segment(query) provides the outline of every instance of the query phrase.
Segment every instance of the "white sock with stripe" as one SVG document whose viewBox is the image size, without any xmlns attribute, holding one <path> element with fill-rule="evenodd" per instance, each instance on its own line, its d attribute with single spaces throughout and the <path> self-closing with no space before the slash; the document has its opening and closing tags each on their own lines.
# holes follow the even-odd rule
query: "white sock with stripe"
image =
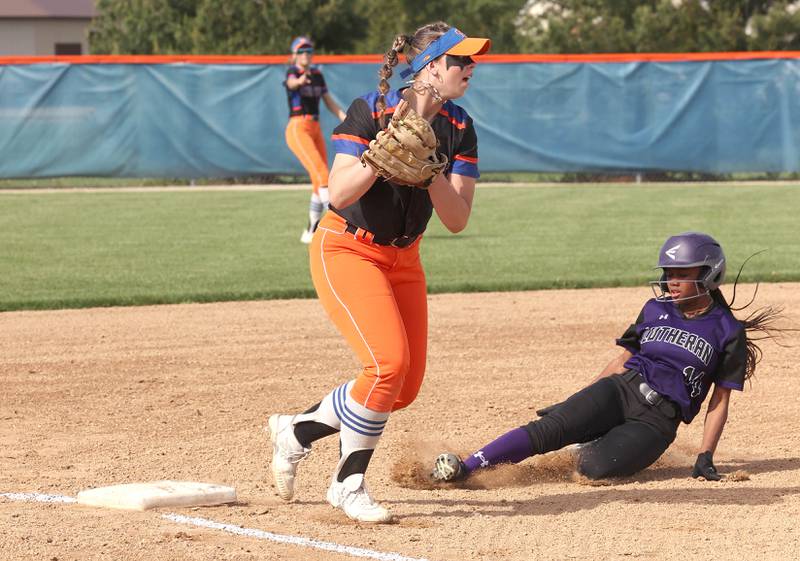
<svg viewBox="0 0 800 561">
<path fill-rule="evenodd" d="M 328 209 L 329 205 L 329 190 L 327 186 L 321 186 L 318 191 L 319 198 L 321 203 L 323 207 L 323 212 Z"/>
<path fill-rule="evenodd" d="M 333 403 L 336 414 L 341 422 L 340 431 L 340 438 L 341 456 L 334 475 L 334 479 L 340 482 L 349 476 L 355 474 L 361 474 L 362 478 L 374 450 L 382 434 L 389 416 L 389 412 L 379 412 L 371 410 L 358 403 L 351 397 L 350 393 L 353 383 L 352 381 L 334 390 Z"/>
<path fill-rule="evenodd" d="M 309 205 L 309 223 L 308 230 L 312 232 L 316 230 L 317 225 L 321 218 L 324 208 L 320 198 L 316 193 L 312 193 Z"/>
<path fill-rule="evenodd" d="M 337 388 L 323 398 L 316 410 L 309 413 L 303 413 L 295 416 L 293 424 L 305 422 L 315 422 L 327 425 L 337 430 L 340 430 L 340 421 L 335 411 L 333 403 L 334 394 L 338 388 Z"/>
</svg>

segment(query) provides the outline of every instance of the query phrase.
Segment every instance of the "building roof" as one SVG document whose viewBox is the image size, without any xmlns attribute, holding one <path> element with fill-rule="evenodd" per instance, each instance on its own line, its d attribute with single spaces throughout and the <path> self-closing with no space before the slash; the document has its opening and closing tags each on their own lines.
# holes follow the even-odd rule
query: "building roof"
<svg viewBox="0 0 800 561">
<path fill-rule="evenodd" d="M 1 0 L 0 5 L 0 19 L 7 18 L 82 18 L 90 19 L 96 15 L 95 0 Z"/>
</svg>

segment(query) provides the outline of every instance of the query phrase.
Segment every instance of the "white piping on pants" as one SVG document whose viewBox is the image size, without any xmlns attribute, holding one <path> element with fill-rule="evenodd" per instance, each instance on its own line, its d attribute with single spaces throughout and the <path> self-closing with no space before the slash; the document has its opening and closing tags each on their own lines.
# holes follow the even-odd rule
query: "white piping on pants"
<svg viewBox="0 0 800 561">
<path fill-rule="evenodd" d="M 366 339 L 355 320 L 351 312 L 338 295 L 329 277 L 324 257 L 324 249 L 325 239 L 329 231 L 325 228 L 320 245 L 320 256 L 326 280 L 332 293 L 346 312 L 357 332 L 361 338 L 371 357 L 376 368 L 376 379 L 365 400 L 362 405 L 367 408 L 367 403 L 381 376 L 380 366 L 375 356 Z"/>
<path fill-rule="evenodd" d="M 323 184 L 322 180 L 318 175 L 318 166 L 316 166 L 314 157 L 304 150 L 303 143 L 299 140 L 297 130 L 299 126 L 299 120 L 290 122 L 291 133 L 295 144 L 303 155 L 298 155 L 298 158 L 303 166 L 305 167 L 311 177 L 314 184 L 317 190 Z"/>
</svg>

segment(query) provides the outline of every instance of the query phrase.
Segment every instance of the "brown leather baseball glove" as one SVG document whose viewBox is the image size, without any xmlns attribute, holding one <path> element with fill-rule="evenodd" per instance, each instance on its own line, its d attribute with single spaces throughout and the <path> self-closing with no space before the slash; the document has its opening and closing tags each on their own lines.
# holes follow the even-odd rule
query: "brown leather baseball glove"
<svg viewBox="0 0 800 561">
<path fill-rule="evenodd" d="M 448 161 L 446 156 L 437 153 L 438 142 L 430 123 L 413 110 L 405 101 L 400 101 L 387 128 L 379 132 L 361 157 L 362 164 L 371 166 L 379 176 L 395 183 L 425 188 L 446 168 Z"/>
</svg>

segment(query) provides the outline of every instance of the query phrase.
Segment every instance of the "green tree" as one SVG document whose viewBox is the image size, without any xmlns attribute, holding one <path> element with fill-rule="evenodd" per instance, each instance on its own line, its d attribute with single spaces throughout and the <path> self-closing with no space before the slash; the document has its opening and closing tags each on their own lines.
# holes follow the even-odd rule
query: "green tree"
<svg viewBox="0 0 800 561">
<path fill-rule="evenodd" d="M 89 38 L 91 53 L 99 54 L 287 54 L 292 37 L 302 34 L 312 35 L 321 53 L 350 53 L 356 40 L 363 35 L 366 25 L 353 10 L 354 3 L 346 0 L 212 0 L 98 0 L 97 7 L 98 15 L 91 26 Z"/>
<path fill-rule="evenodd" d="M 800 50 L 800 2 L 776 2 L 766 13 L 754 15 L 750 21 L 747 29 L 748 41 L 751 50 Z"/>
<path fill-rule="evenodd" d="M 796 35 L 791 32 L 792 26 L 797 27 L 797 20 L 784 1 L 762 0 L 651 0 L 641 1 L 619 0 L 531 0 L 525 6 L 518 23 L 518 42 L 523 49 L 530 52 L 557 53 L 741 51 L 770 45 L 775 49 L 795 48 Z"/>
<path fill-rule="evenodd" d="M 89 32 L 90 50 L 92 54 L 166 54 L 190 52 L 192 45 L 190 36 L 191 24 L 195 16 L 197 0 L 98 0 L 96 5 L 98 14 L 92 22 Z"/>
<path fill-rule="evenodd" d="M 346 0 L 243 0 L 223 2 L 216 0 L 200 0 L 196 19 L 192 28 L 193 52 L 198 53 L 233 54 L 283 54 L 288 52 L 291 39 L 298 35 L 310 35 L 314 40 L 317 51 L 324 53 L 343 53 L 350 52 L 356 39 L 363 31 L 364 23 L 353 10 L 353 3 Z"/>
<path fill-rule="evenodd" d="M 633 27 L 634 13 L 638 5 L 651 5 L 656 2 L 639 2 L 628 0 L 570 0 L 560 1 L 532 0 L 524 8 L 518 24 L 519 43 L 526 52 L 555 53 L 626 52 L 634 50 L 634 39 L 630 32 Z"/>
<path fill-rule="evenodd" d="M 493 39 L 493 52 L 518 52 L 516 41 L 516 19 L 525 0 L 444 0 L 434 3 L 426 0 L 299 0 L 122 0 L 97 0 L 98 13 L 90 32 L 91 51 L 96 54 L 286 54 L 292 38 L 300 34 L 311 35 L 320 53 L 383 53 L 398 33 L 411 33 L 425 23 L 443 20 L 474 36 L 487 36 Z"/>
<path fill-rule="evenodd" d="M 303 33 L 312 36 L 320 53 L 384 53 L 398 33 L 411 33 L 426 23 L 443 20 L 471 35 L 491 37 L 494 53 L 534 52 L 551 53 L 652 52 L 695 52 L 758 49 L 799 49 L 800 1 L 772 0 L 457 0 L 381 0 L 195 0 L 97 0 L 98 15 L 90 28 L 90 51 L 95 54 L 286 54 L 292 38 Z"/>
<path fill-rule="evenodd" d="M 411 34 L 422 25 L 438 21 L 443 21 L 458 28 L 469 35 L 492 38 L 492 53 L 511 53 L 518 52 L 516 22 L 521 8 L 526 0 L 441 0 L 435 3 L 423 0 L 386 0 L 382 2 L 371 0 L 355 0 L 355 11 L 365 23 L 363 34 L 355 44 L 355 51 L 361 53 L 384 53 L 391 45 L 395 37 L 400 33 Z"/>
<path fill-rule="evenodd" d="M 680 3 L 669 0 L 662 0 L 654 6 L 641 6 L 635 10 L 633 26 L 631 32 L 635 52 L 692 52 L 737 51 L 746 50 L 745 22 L 738 8 L 726 9 L 719 5 L 715 7 L 708 3 L 697 0 L 686 0 Z"/>
</svg>

